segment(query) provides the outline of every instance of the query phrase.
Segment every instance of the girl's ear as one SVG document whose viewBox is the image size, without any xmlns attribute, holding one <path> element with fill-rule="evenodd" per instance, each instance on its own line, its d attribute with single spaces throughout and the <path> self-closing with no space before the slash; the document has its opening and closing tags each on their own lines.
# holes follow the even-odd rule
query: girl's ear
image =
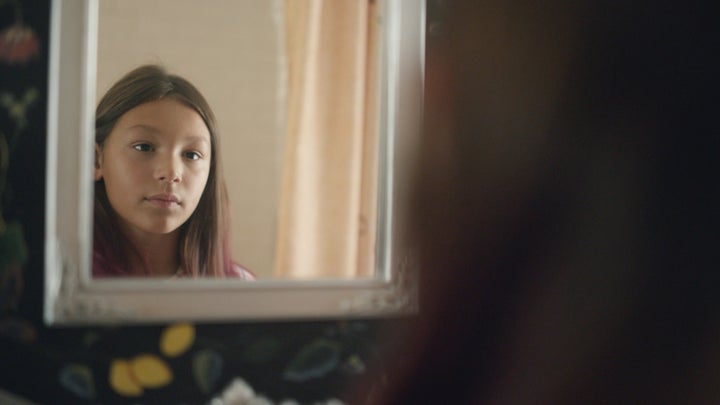
<svg viewBox="0 0 720 405">
<path fill-rule="evenodd" d="M 94 173 L 94 180 L 96 181 L 101 179 L 102 177 L 102 152 L 100 147 L 96 142 L 95 144 L 95 150 Z"/>
</svg>

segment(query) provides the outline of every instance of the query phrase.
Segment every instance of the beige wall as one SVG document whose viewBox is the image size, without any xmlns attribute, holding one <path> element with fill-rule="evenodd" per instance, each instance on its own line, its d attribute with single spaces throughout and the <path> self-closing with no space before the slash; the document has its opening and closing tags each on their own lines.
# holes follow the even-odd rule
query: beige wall
<svg viewBox="0 0 720 405">
<path fill-rule="evenodd" d="M 222 144 L 221 153 L 227 176 L 232 208 L 233 250 L 235 260 L 249 268 L 261 277 L 270 277 L 273 269 L 278 194 L 281 171 L 282 143 L 284 135 L 284 87 L 281 42 L 280 0 L 100 0 L 99 5 L 99 25 L 97 79 L 97 99 L 118 79 L 133 68 L 145 63 L 158 63 L 191 81 L 204 94 L 217 116 Z"/>
</svg>

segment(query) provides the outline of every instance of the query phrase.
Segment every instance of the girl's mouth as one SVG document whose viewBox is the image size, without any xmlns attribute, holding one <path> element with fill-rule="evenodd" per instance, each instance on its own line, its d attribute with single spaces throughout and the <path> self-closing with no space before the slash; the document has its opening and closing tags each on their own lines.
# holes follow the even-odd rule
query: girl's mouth
<svg viewBox="0 0 720 405">
<path fill-rule="evenodd" d="M 145 198 L 149 203 L 159 208 L 170 208 L 181 205 L 178 197 L 172 194 L 157 194 Z"/>
</svg>

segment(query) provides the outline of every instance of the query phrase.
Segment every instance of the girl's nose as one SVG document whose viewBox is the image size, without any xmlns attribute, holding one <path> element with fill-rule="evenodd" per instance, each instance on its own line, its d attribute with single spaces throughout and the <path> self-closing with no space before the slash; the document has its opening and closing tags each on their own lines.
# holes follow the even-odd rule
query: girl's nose
<svg viewBox="0 0 720 405">
<path fill-rule="evenodd" d="M 177 159 L 169 158 L 159 164 L 156 170 L 156 179 L 162 182 L 177 183 L 181 182 L 182 178 L 180 167 L 180 163 L 175 160 Z"/>
</svg>

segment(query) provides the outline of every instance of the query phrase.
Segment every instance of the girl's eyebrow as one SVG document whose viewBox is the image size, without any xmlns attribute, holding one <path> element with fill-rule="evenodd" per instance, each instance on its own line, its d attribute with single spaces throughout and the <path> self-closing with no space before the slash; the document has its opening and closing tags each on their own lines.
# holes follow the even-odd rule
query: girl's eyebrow
<svg viewBox="0 0 720 405">
<path fill-rule="evenodd" d="M 192 142 L 200 142 L 208 144 L 210 143 L 208 137 L 197 135 L 190 135 L 183 138 L 187 141 Z"/>
<path fill-rule="evenodd" d="M 149 134 L 156 135 L 160 134 L 162 132 L 155 127 L 151 125 L 143 124 L 136 124 L 126 128 L 129 130 L 134 130 L 138 129 Z M 185 136 L 184 140 L 193 142 L 198 141 L 196 142 L 210 143 L 209 139 L 205 136 L 189 134 L 189 135 Z"/>
<path fill-rule="evenodd" d="M 157 134 L 161 132 L 155 127 L 150 125 L 144 124 L 136 124 L 126 128 L 129 130 L 134 130 L 138 129 L 147 132 L 155 134 Z"/>
</svg>

